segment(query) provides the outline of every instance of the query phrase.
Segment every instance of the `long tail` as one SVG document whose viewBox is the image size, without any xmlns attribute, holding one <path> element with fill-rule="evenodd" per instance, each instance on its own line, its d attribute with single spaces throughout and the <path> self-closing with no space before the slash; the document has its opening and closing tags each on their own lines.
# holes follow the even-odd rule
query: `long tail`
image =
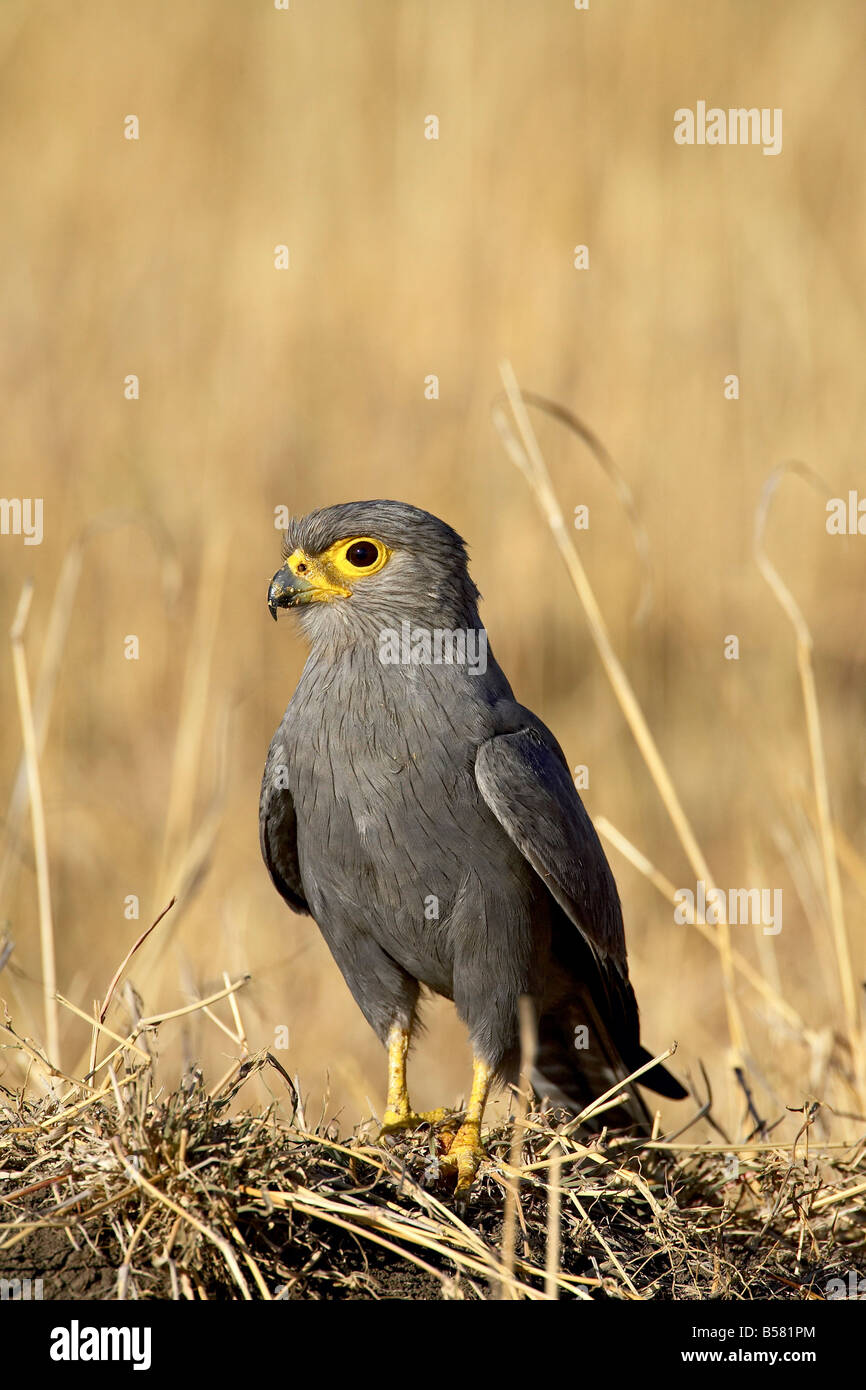
<svg viewBox="0 0 866 1390">
<path fill-rule="evenodd" d="M 549 1098 L 551 1102 L 577 1113 L 651 1058 L 642 1047 L 633 1044 L 630 1050 L 634 1055 L 625 1059 L 602 1019 L 588 990 L 584 988 L 572 999 L 542 1016 L 539 1022 L 536 1062 L 532 1084 L 539 1096 Z M 628 1098 L 620 1105 L 587 1122 L 589 1128 L 637 1126 L 644 1132 L 650 1132 L 653 1119 L 636 1086 L 632 1084 L 624 1088 Z M 685 1098 L 687 1092 L 659 1063 L 640 1082 L 672 1099 Z"/>
</svg>

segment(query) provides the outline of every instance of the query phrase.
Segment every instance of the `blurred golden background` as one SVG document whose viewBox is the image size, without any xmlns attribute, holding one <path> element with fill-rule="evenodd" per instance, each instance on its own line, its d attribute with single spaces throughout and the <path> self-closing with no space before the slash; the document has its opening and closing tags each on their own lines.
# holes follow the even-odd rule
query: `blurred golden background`
<svg viewBox="0 0 866 1390">
<path fill-rule="evenodd" d="M 591 527 L 575 536 L 615 642 L 718 884 L 783 889 L 785 926 L 778 936 L 732 926 L 732 943 L 808 1027 L 800 1030 L 737 975 L 749 1080 L 760 1115 L 773 1120 L 811 1095 L 860 1114 L 824 876 L 793 630 L 754 562 L 753 525 L 765 478 L 788 458 L 808 462 L 836 497 L 866 486 L 864 170 L 866 12 L 858 3 L 593 4 L 292 2 L 289 10 L 217 0 L 64 6 L 6 0 L 0 17 L 5 498 L 44 498 L 44 543 L 0 535 L 3 624 L 11 625 L 25 577 L 35 582 L 24 653 L 45 736 L 40 761 L 60 991 L 88 1012 L 136 936 L 177 892 L 180 900 L 129 967 L 147 1011 L 172 1009 L 249 971 L 238 1001 L 250 1048 L 270 1046 L 300 1076 L 310 1123 L 324 1113 L 349 1126 L 384 1104 L 384 1058 L 312 923 L 292 916 L 273 890 L 258 854 L 257 799 L 265 752 L 305 659 L 300 635 L 267 615 L 266 586 L 280 559 L 274 514 L 367 497 L 400 497 L 444 517 L 467 538 L 492 645 L 522 701 L 539 712 L 591 779 L 583 798 L 680 888 L 695 877 L 611 691 L 565 569 L 524 480 L 506 457 L 490 418 L 504 356 L 522 384 L 571 408 L 600 435 L 631 487 L 650 548 L 655 603 L 644 624 L 633 623 L 641 572 L 628 523 L 609 481 L 576 438 L 542 415 L 535 422 L 565 515 L 586 503 Z M 829 536 L 822 492 L 793 477 L 778 488 L 766 546 L 810 623 L 833 815 L 846 836 L 840 872 L 855 991 L 863 977 L 866 864 L 866 536 Z M 710 1073 L 718 1119 L 735 1135 L 752 1128 L 733 1072 L 719 955 L 621 854 L 607 846 L 621 892 L 645 1042 L 659 1052 L 678 1038 L 677 1074 Z M 13 791 L 23 748 L 11 662 L 4 641 L 0 767 L 10 800 L 4 822 L 0 919 L 15 946 L 0 983 L 17 1030 L 44 1042 L 37 894 L 30 816 Z M 783 109 L 784 150 L 675 145 L 674 111 L 697 103 Z M 468 1046 L 450 1005 L 435 1001 L 410 1074 L 417 1106 L 452 1104 L 468 1086 Z M 238 1049 L 199 1013 L 176 1024 L 177 1052 L 160 1059 L 168 1083 L 192 1060 L 216 1081 Z M 61 1011 L 62 1066 L 81 1070 L 90 1030 Z M 575 246 L 589 247 L 589 269 L 574 269 Z M 724 659 L 727 636 L 739 637 L 739 661 Z M 130 894 L 141 900 L 138 922 L 123 915 Z M 739 400 L 724 397 L 728 375 L 739 376 Z M 138 116 L 139 139 L 123 137 L 127 116 Z M 424 138 L 428 115 L 439 117 L 439 139 Z M 695 1107 L 666 1107 L 671 1126 Z"/>
</svg>

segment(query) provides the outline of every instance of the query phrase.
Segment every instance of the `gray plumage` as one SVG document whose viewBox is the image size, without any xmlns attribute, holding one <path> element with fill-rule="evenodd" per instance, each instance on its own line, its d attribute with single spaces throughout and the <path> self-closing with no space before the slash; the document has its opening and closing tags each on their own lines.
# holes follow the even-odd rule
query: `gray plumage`
<svg viewBox="0 0 866 1390">
<path fill-rule="evenodd" d="M 262 853 L 274 883 L 291 907 L 314 917 L 359 1007 L 384 1043 L 394 1023 L 410 1028 L 422 985 L 454 1001 L 478 1053 L 505 1080 L 517 1075 L 519 996 L 529 994 L 536 1004 L 539 1043 L 534 1080 L 536 1090 L 573 1109 L 583 1105 L 649 1058 L 640 1046 L 637 1008 L 629 980 L 620 903 L 611 871 L 556 739 L 536 716 L 519 704 L 488 646 L 486 672 L 474 675 L 466 664 L 382 663 L 381 632 L 402 626 L 483 632 L 463 541 L 450 527 L 426 512 L 389 500 L 329 507 L 290 523 L 284 555 L 320 556 L 338 541 L 357 536 L 376 538 L 392 552 L 379 572 L 346 583 L 348 595 L 298 608 L 311 649 L 300 680 L 270 747 L 262 785 L 260 820 Z M 686 1094 L 663 1068 L 656 1067 L 646 1083 L 672 1097 Z M 283 585 L 304 583 L 283 569 L 272 583 L 271 605 L 290 606 Z M 635 1092 L 622 1119 L 646 1120 L 646 1110 Z M 577 1026 L 588 1028 L 588 1047 L 574 1046 Z"/>
</svg>

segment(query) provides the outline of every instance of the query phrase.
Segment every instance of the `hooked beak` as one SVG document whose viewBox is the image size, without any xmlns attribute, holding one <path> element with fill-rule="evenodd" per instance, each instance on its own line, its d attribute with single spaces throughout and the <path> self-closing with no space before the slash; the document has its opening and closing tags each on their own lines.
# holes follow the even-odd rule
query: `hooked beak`
<svg viewBox="0 0 866 1390">
<path fill-rule="evenodd" d="M 281 570 L 277 570 L 268 587 L 268 607 L 270 607 L 272 620 L 277 621 L 277 607 L 291 607 L 304 602 L 303 593 L 314 587 L 298 574 L 294 574 L 285 563 Z"/>
<path fill-rule="evenodd" d="M 273 618 L 276 622 L 278 608 L 293 608 L 313 602 L 326 601 L 335 597 L 348 597 L 351 591 L 330 580 L 319 565 L 304 558 L 300 562 L 309 568 L 307 573 L 298 574 L 292 566 L 300 552 L 296 552 L 271 580 L 268 591 L 268 607 Z"/>
<path fill-rule="evenodd" d="M 310 601 L 315 591 L 314 586 L 309 580 L 295 574 L 285 566 L 274 575 L 269 585 L 267 602 L 272 617 L 276 622 L 278 607 L 288 608 Z"/>
</svg>

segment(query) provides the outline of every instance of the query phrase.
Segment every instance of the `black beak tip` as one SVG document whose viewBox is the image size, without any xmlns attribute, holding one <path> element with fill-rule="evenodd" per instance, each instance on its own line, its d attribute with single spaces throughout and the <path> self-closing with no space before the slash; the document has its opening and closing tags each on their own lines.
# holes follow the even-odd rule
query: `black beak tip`
<svg viewBox="0 0 866 1390">
<path fill-rule="evenodd" d="M 275 576 L 269 585 L 267 602 L 269 610 L 274 621 L 277 622 L 277 609 L 281 606 L 285 606 L 285 590 L 278 581 L 279 576 Z"/>
<path fill-rule="evenodd" d="M 278 570 L 268 585 L 268 609 L 270 609 L 272 619 L 277 622 L 277 607 L 288 607 L 291 600 L 291 587 L 286 580 L 286 570 Z"/>
</svg>

